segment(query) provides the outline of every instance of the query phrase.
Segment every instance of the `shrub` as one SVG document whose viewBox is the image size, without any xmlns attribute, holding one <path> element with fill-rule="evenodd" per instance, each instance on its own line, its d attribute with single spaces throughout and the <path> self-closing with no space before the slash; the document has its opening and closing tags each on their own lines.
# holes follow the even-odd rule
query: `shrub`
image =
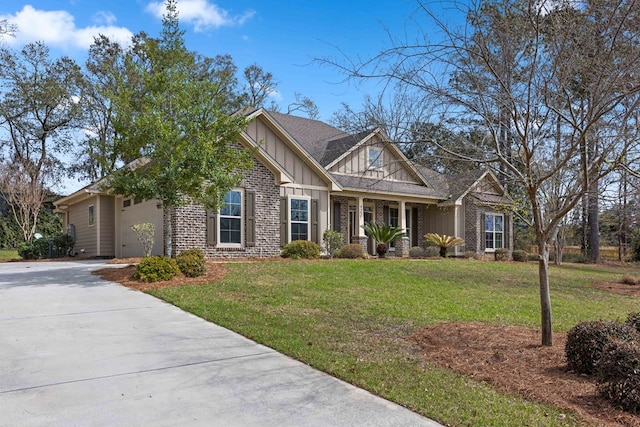
<svg viewBox="0 0 640 427">
<path fill-rule="evenodd" d="M 203 275 L 206 269 L 205 258 L 203 252 L 199 249 L 189 249 L 180 253 L 176 258 L 176 262 L 181 272 L 188 277 L 197 277 Z"/>
<path fill-rule="evenodd" d="M 640 408 L 640 366 L 640 349 L 637 342 L 627 342 L 613 339 L 605 348 L 596 366 L 597 391 L 616 406 L 626 411 L 637 412 Z"/>
<path fill-rule="evenodd" d="M 424 256 L 430 258 L 435 257 L 439 257 L 440 255 L 440 248 L 436 246 L 427 246 L 424 250 Z"/>
<path fill-rule="evenodd" d="M 637 313 L 630 313 L 627 318 L 625 322 L 626 323 L 633 327 L 640 333 L 640 312 L 635 312 Z"/>
<path fill-rule="evenodd" d="M 150 256 L 152 252 L 154 243 L 155 225 L 152 223 L 141 223 L 139 224 L 135 224 L 130 227 L 131 229 L 136 235 L 143 247 L 143 253 L 144 257 Z"/>
<path fill-rule="evenodd" d="M 444 235 L 440 235 L 436 233 L 428 233 L 423 236 L 428 242 L 432 243 L 439 248 L 439 255 L 442 257 L 446 257 L 448 248 L 460 245 L 464 245 L 465 243 L 463 239 L 459 237 Z"/>
<path fill-rule="evenodd" d="M 355 259 L 358 258 L 367 258 L 367 256 L 362 245 L 358 244 L 348 244 L 344 246 L 336 253 L 336 257 L 341 258 Z"/>
<path fill-rule="evenodd" d="M 409 256 L 412 258 L 423 258 L 425 253 L 424 249 L 418 246 L 414 246 L 409 249 Z"/>
<path fill-rule="evenodd" d="M 286 258 L 299 259 L 311 259 L 320 257 L 320 249 L 319 245 L 314 242 L 306 240 L 294 240 L 284 246 L 282 256 Z"/>
<path fill-rule="evenodd" d="M 497 248 L 499 249 L 495 249 L 494 256 L 496 261 L 508 261 L 509 259 L 509 253 L 507 249 L 503 248 Z"/>
<path fill-rule="evenodd" d="M 175 260 L 164 256 L 150 256 L 142 259 L 140 263 L 137 265 L 134 277 L 137 280 L 149 283 L 160 281 L 169 280 L 175 277 L 180 271 L 180 270 Z"/>
<path fill-rule="evenodd" d="M 20 243 L 18 246 L 18 254 L 21 258 L 26 259 L 42 259 L 48 257 L 49 249 L 49 240 L 45 238 L 40 238 L 27 243 L 27 242 Z"/>
<path fill-rule="evenodd" d="M 323 240 L 325 249 L 330 257 L 333 258 L 338 250 L 343 246 L 343 234 L 339 232 L 333 230 L 327 229 L 323 234 Z"/>
<path fill-rule="evenodd" d="M 59 234 L 54 237 L 54 245 L 57 257 L 62 257 L 67 256 L 74 246 L 75 242 L 72 236 L 68 234 Z"/>
<path fill-rule="evenodd" d="M 578 373 L 590 375 L 594 373 L 596 365 L 602 355 L 605 346 L 615 339 L 626 341 L 636 340 L 640 338 L 638 331 L 632 326 L 626 323 L 615 322 L 611 321 L 591 321 L 589 322 L 583 322 L 575 326 L 568 332 L 565 348 L 565 355 L 567 360 L 568 368 Z"/>
<path fill-rule="evenodd" d="M 512 253 L 512 257 L 514 261 L 519 262 L 527 262 L 528 258 L 528 254 L 526 251 L 522 250 L 514 250 Z"/>
<path fill-rule="evenodd" d="M 636 285 L 640 284 L 640 280 L 634 276 L 633 276 L 626 274 L 622 276 L 620 283 L 628 285 L 636 286 Z"/>
</svg>

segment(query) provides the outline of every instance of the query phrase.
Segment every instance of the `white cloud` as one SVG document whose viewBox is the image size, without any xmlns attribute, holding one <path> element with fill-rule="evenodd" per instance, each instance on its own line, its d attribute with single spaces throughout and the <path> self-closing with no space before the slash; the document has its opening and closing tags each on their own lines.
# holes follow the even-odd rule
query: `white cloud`
<svg viewBox="0 0 640 427">
<path fill-rule="evenodd" d="M 222 9 L 217 5 L 206 0 L 183 0 L 177 3 L 179 21 L 191 24 L 196 32 L 200 32 L 225 26 L 243 25 L 248 20 L 252 18 L 255 13 L 254 11 L 248 11 L 241 15 L 231 16 L 227 10 Z M 147 5 L 146 10 L 158 18 L 162 18 L 166 11 L 164 1 L 153 1 Z"/>
<path fill-rule="evenodd" d="M 47 45 L 65 50 L 79 49 L 87 49 L 93 42 L 94 37 L 103 34 L 113 40 L 125 45 L 130 43 L 133 33 L 126 28 L 115 26 L 115 16 L 108 12 L 100 12 L 95 18 L 99 24 L 82 28 L 76 28 L 74 17 L 68 12 L 63 10 L 50 11 L 38 10 L 29 5 L 25 5 L 22 10 L 13 15 L 0 15 L 0 19 L 7 19 L 9 23 L 17 25 L 16 37 L 4 38 L 7 44 L 20 46 L 30 42 L 41 41 Z"/>
</svg>

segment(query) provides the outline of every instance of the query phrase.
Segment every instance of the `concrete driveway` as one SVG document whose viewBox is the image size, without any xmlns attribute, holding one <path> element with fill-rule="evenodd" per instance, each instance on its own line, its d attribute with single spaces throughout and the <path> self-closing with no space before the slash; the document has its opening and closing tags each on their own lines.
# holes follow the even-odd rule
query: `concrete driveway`
<svg viewBox="0 0 640 427">
<path fill-rule="evenodd" d="M 92 276 L 89 271 L 105 266 L 102 261 L 42 262 L 0 263 L 0 426 L 183 426 L 440 426 L 406 409 L 338 380 L 223 328 L 205 321 L 150 296 Z"/>
</svg>

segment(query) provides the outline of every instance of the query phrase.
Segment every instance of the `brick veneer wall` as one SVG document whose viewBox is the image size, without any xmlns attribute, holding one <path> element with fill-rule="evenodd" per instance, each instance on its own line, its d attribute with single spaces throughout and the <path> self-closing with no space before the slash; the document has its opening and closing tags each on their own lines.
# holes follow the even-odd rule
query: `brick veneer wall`
<svg viewBox="0 0 640 427">
<path fill-rule="evenodd" d="M 267 257 L 279 256 L 281 252 L 280 241 L 280 189 L 275 183 L 273 174 L 263 165 L 256 160 L 253 167 L 245 176 L 240 187 L 255 191 L 255 246 L 239 248 L 220 248 L 207 244 L 207 215 L 206 210 L 202 205 L 188 204 L 165 211 L 165 231 L 167 222 L 171 219 L 173 253 L 177 255 L 182 251 L 193 248 L 201 249 L 207 258 Z M 165 243 L 169 236 L 165 233 Z"/>
</svg>

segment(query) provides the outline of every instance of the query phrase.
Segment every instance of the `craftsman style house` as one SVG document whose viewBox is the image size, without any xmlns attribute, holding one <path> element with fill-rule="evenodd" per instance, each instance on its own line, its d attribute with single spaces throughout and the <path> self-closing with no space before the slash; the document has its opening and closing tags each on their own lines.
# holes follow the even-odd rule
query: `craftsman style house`
<svg viewBox="0 0 640 427">
<path fill-rule="evenodd" d="M 392 225 L 406 231 L 407 237 L 397 241 L 392 249 L 396 256 L 407 256 L 411 246 L 425 246 L 424 235 L 431 232 L 462 237 L 467 245 L 451 249 L 451 254 L 461 254 L 465 251 L 491 252 L 498 248 L 513 249 L 512 216 L 505 209 L 511 202 L 493 173 L 489 171 L 452 177 L 439 174 L 412 162 L 379 130 L 350 135 L 322 122 L 258 109 L 249 114 L 250 123 L 238 142 L 254 151 L 254 166 L 246 175 L 241 185 L 226 194 L 223 206 L 218 212 L 206 211 L 203 206 L 189 205 L 165 209 L 159 208 L 155 200 L 146 201 L 126 198 L 101 191 L 97 185 L 90 185 L 56 202 L 56 207 L 75 240 L 75 252 L 90 257 L 129 257 L 142 255 L 142 248 L 131 228 L 134 223 L 154 223 L 156 227 L 154 253 L 174 255 L 191 248 L 199 248 L 209 257 L 271 257 L 279 255 L 284 244 L 293 240 L 310 240 L 322 244 L 323 231 L 330 229 L 342 232 L 345 243 L 360 243 L 371 255 L 375 254 L 375 242 L 365 234 L 362 225 L 371 221 Z"/>
</svg>

